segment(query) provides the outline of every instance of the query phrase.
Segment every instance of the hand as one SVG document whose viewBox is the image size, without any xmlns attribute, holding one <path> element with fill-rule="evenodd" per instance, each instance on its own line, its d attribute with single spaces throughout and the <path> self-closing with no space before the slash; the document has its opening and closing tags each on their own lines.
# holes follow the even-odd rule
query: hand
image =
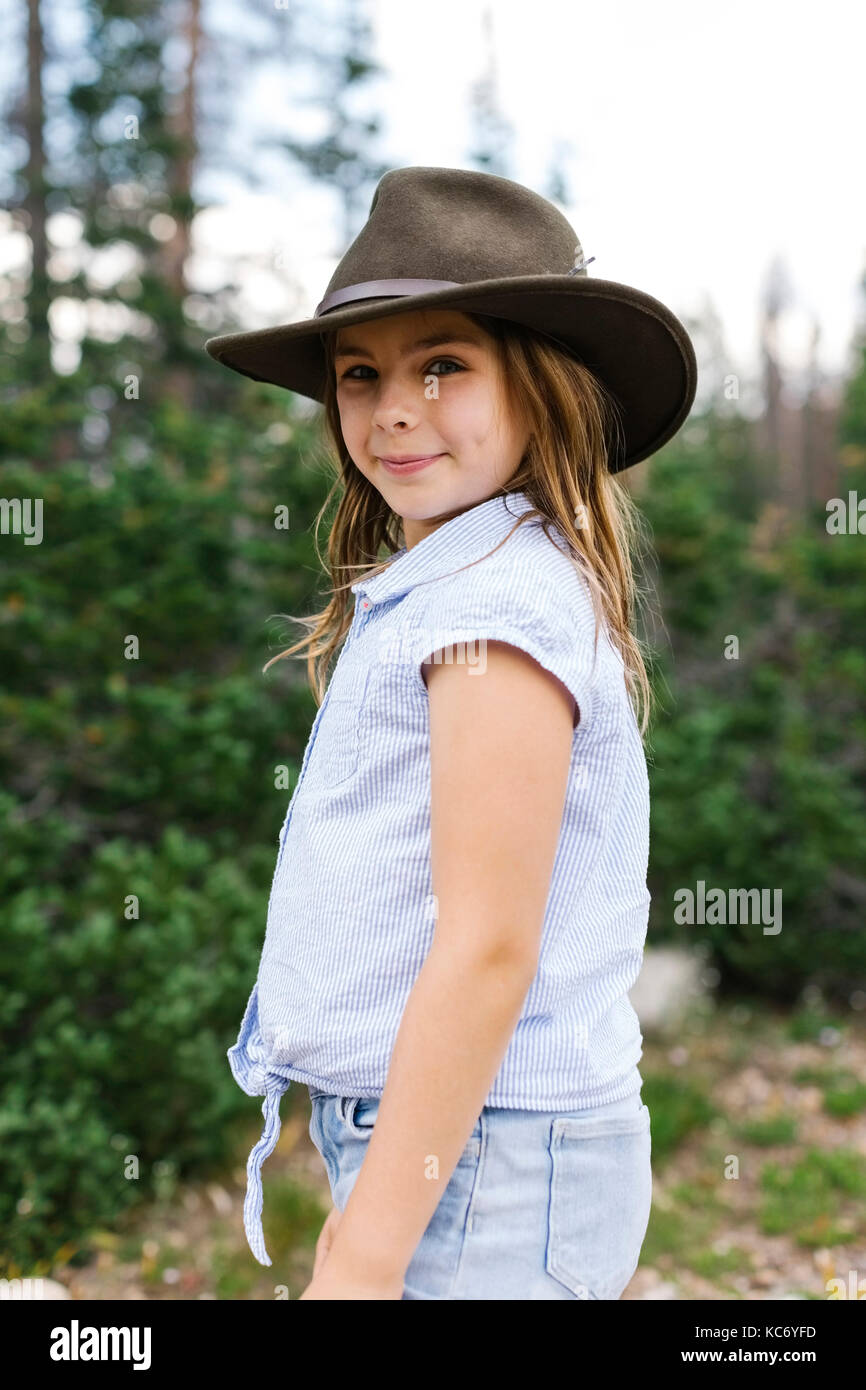
<svg viewBox="0 0 866 1390">
<path fill-rule="evenodd" d="M 312 1280 L 301 1295 L 299 1299 L 316 1300 L 402 1300 L 403 1286 L 402 1278 L 395 1277 L 384 1281 L 365 1277 L 343 1269 L 337 1259 L 325 1273 L 325 1266 L 343 1213 L 334 1205 L 323 1226 L 317 1241 Z"/>
</svg>

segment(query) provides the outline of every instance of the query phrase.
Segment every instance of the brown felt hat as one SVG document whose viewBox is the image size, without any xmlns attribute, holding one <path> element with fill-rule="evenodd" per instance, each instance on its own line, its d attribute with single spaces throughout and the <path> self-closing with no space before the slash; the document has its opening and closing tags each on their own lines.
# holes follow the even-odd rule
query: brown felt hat
<svg viewBox="0 0 866 1390">
<path fill-rule="evenodd" d="M 649 457 L 674 435 L 688 416 L 696 392 L 697 370 L 693 346 L 685 328 L 669 308 L 648 294 L 618 282 L 589 277 L 579 240 L 565 217 L 546 199 L 514 181 L 475 170 L 413 166 L 387 171 L 375 190 L 367 222 L 340 261 L 312 318 L 267 329 L 208 338 L 204 347 L 213 358 L 237 372 L 323 403 L 327 368 L 322 335 L 340 327 L 414 310 L 450 308 L 514 321 L 551 338 L 595 373 L 619 406 L 625 449 L 610 440 L 609 471 L 617 472 Z"/>
</svg>

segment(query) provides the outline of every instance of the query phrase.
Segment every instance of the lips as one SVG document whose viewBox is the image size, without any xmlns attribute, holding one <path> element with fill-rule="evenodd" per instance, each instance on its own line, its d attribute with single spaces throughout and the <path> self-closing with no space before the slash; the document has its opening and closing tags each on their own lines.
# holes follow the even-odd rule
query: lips
<svg viewBox="0 0 866 1390">
<path fill-rule="evenodd" d="M 430 452 L 429 454 L 404 456 L 400 457 L 394 456 L 381 456 L 381 461 L 398 465 L 430 459 L 439 456 Z"/>
<path fill-rule="evenodd" d="M 381 456 L 380 461 L 385 470 L 395 476 L 405 477 L 424 469 L 444 455 L 436 453 L 435 455 L 411 456 L 404 456 L 398 460 L 393 456 Z"/>
</svg>

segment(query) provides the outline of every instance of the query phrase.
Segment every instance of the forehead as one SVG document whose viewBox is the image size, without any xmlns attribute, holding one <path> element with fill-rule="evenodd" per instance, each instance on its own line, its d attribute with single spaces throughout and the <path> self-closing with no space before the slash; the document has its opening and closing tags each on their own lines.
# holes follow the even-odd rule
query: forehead
<svg viewBox="0 0 866 1390">
<path fill-rule="evenodd" d="M 490 337 L 464 313 L 454 310 L 424 310 L 396 314 L 340 328 L 336 331 L 334 348 L 337 356 L 359 348 L 368 351 L 387 347 L 406 352 L 421 344 L 430 345 L 456 337 L 473 340 L 480 346 L 485 346 Z"/>
</svg>

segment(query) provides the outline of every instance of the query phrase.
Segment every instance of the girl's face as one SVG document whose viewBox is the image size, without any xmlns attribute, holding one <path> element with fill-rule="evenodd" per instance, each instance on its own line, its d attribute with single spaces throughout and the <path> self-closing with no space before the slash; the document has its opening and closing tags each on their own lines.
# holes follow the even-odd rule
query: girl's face
<svg viewBox="0 0 866 1390">
<path fill-rule="evenodd" d="M 492 496 L 517 473 L 530 435 L 509 400 L 492 338 L 460 311 L 439 310 L 409 312 L 338 329 L 335 347 L 336 392 L 342 432 L 351 459 L 402 520 L 408 550 L 446 520 Z M 421 457 L 431 459 L 419 467 L 388 466 L 387 461 Z"/>
</svg>

